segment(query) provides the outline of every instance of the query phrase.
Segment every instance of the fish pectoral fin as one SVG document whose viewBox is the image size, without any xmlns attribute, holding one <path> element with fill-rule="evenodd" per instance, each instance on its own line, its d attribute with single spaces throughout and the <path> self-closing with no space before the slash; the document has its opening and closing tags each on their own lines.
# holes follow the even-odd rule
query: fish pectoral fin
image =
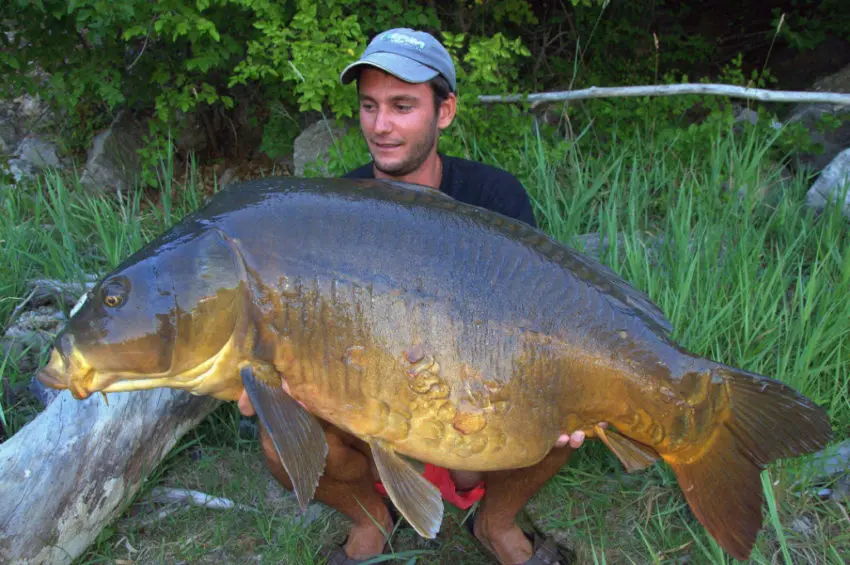
<svg viewBox="0 0 850 565">
<path fill-rule="evenodd" d="M 314 494 L 320 478 L 323 473 L 328 453 L 328 444 L 323 430 L 315 417 L 306 410 L 279 386 L 275 387 L 257 377 L 249 364 L 240 368 L 240 375 L 246 391 L 261 423 L 268 432 L 279 458 L 292 482 L 294 492 L 302 510 L 306 509 Z"/>
<path fill-rule="evenodd" d="M 654 464 L 659 458 L 659 454 L 647 446 L 634 441 L 610 429 L 607 430 L 597 425 L 593 428 L 596 434 L 623 464 L 627 472 L 632 472 L 642 470 Z"/>
<path fill-rule="evenodd" d="M 397 454 L 401 459 L 411 465 L 416 472 L 421 475 L 425 472 L 426 467 L 425 463 L 417 459 L 401 454 Z"/>
<path fill-rule="evenodd" d="M 373 440 L 370 445 L 374 460 L 382 482 L 395 506 L 421 536 L 431 539 L 435 538 L 441 524 L 443 512 L 442 496 L 437 488 L 414 469 L 409 462 L 377 440 Z"/>
</svg>

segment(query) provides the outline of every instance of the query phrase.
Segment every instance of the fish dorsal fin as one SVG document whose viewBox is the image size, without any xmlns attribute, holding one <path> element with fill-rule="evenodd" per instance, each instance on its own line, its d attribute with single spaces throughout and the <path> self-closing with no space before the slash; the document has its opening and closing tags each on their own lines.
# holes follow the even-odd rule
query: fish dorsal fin
<svg viewBox="0 0 850 565">
<path fill-rule="evenodd" d="M 659 456 L 656 452 L 649 447 L 634 441 L 612 430 L 607 430 L 598 425 L 593 428 L 596 434 L 623 464 L 627 472 L 632 472 L 642 470 L 652 465 L 658 460 Z"/>
<path fill-rule="evenodd" d="M 437 488 L 420 474 L 405 460 L 378 440 L 373 440 L 370 445 L 380 478 L 394 504 L 405 518 L 421 536 L 431 539 L 435 538 L 442 521 L 443 507 L 441 495 Z"/>
<path fill-rule="evenodd" d="M 296 497 L 302 510 L 306 508 L 312 498 L 324 469 L 328 452 L 328 445 L 324 432 L 315 417 L 306 410 L 295 400 L 283 391 L 282 386 L 272 386 L 257 377 L 249 364 L 240 368 L 240 375 L 247 393 L 261 423 L 268 432 L 279 458 L 291 480 Z"/>
</svg>

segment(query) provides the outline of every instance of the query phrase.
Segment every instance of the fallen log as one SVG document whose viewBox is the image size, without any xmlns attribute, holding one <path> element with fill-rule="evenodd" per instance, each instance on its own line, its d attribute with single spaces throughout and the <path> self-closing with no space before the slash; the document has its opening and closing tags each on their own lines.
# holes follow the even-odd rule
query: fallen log
<svg viewBox="0 0 850 565">
<path fill-rule="evenodd" d="M 183 435 L 203 420 L 220 402 L 209 397 L 197 397 L 182 391 L 167 389 L 156 389 L 147 391 L 109 394 L 108 406 L 100 395 L 82 401 L 74 400 L 69 391 L 64 391 L 38 416 L 0 446 L 0 563 L 8 565 L 67 564 L 82 554 L 104 527 L 117 518 L 131 501 L 145 480 Z"/>
</svg>

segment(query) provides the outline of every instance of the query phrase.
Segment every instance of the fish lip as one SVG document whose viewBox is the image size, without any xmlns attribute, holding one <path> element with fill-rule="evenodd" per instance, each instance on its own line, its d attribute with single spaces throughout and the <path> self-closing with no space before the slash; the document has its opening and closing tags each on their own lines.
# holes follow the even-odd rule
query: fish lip
<svg viewBox="0 0 850 565">
<path fill-rule="evenodd" d="M 45 386 L 59 390 L 70 390 L 73 397 L 80 400 L 87 398 L 93 393 L 85 388 L 82 383 L 90 381 L 93 369 L 89 367 L 80 367 L 71 362 L 68 357 L 58 348 L 54 348 L 46 366 L 36 373 L 36 378 Z"/>
<path fill-rule="evenodd" d="M 41 370 L 37 372 L 36 377 L 45 386 L 60 390 L 68 389 L 70 385 L 70 380 L 69 375 L 66 369 L 69 365 L 67 359 L 58 348 L 54 348 L 51 352 L 48 362 Z"/>
<path fill-rule="evenodd" d="M 70 382 L 64 378 L 65 374 L 56 370 L 49 366 L 44 368 L 36 374 L 36 378 L 43 384 L 48 387 L 59 390 L 69 390 L 74 398 L 78 400 L 82 400 L 87 398 L 93 394 L 78 383 Z"/>
<path fill-rule="evenodd" d="M 63 377 L 63 373 L 59 372 L 49 365 L 37 372 L 36 377 L 42 384 L 53 389 L 64 390 L 69 388 L 69 384 Z"/>
</svg>

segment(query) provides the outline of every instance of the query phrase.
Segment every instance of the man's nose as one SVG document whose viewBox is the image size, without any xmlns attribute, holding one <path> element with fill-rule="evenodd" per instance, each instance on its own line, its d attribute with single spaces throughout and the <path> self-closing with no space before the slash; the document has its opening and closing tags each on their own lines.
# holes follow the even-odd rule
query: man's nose
<svg viewBox="0 0 850 565">
<path fill-rule="evenodd" d="M 375 116 L 375 120 L 374 127 L 376 133 L 389 133 L 392 129 L 392 123 L 387 111 L 383 109 L 379 108 L 376 112 Z"/>
</svg>

